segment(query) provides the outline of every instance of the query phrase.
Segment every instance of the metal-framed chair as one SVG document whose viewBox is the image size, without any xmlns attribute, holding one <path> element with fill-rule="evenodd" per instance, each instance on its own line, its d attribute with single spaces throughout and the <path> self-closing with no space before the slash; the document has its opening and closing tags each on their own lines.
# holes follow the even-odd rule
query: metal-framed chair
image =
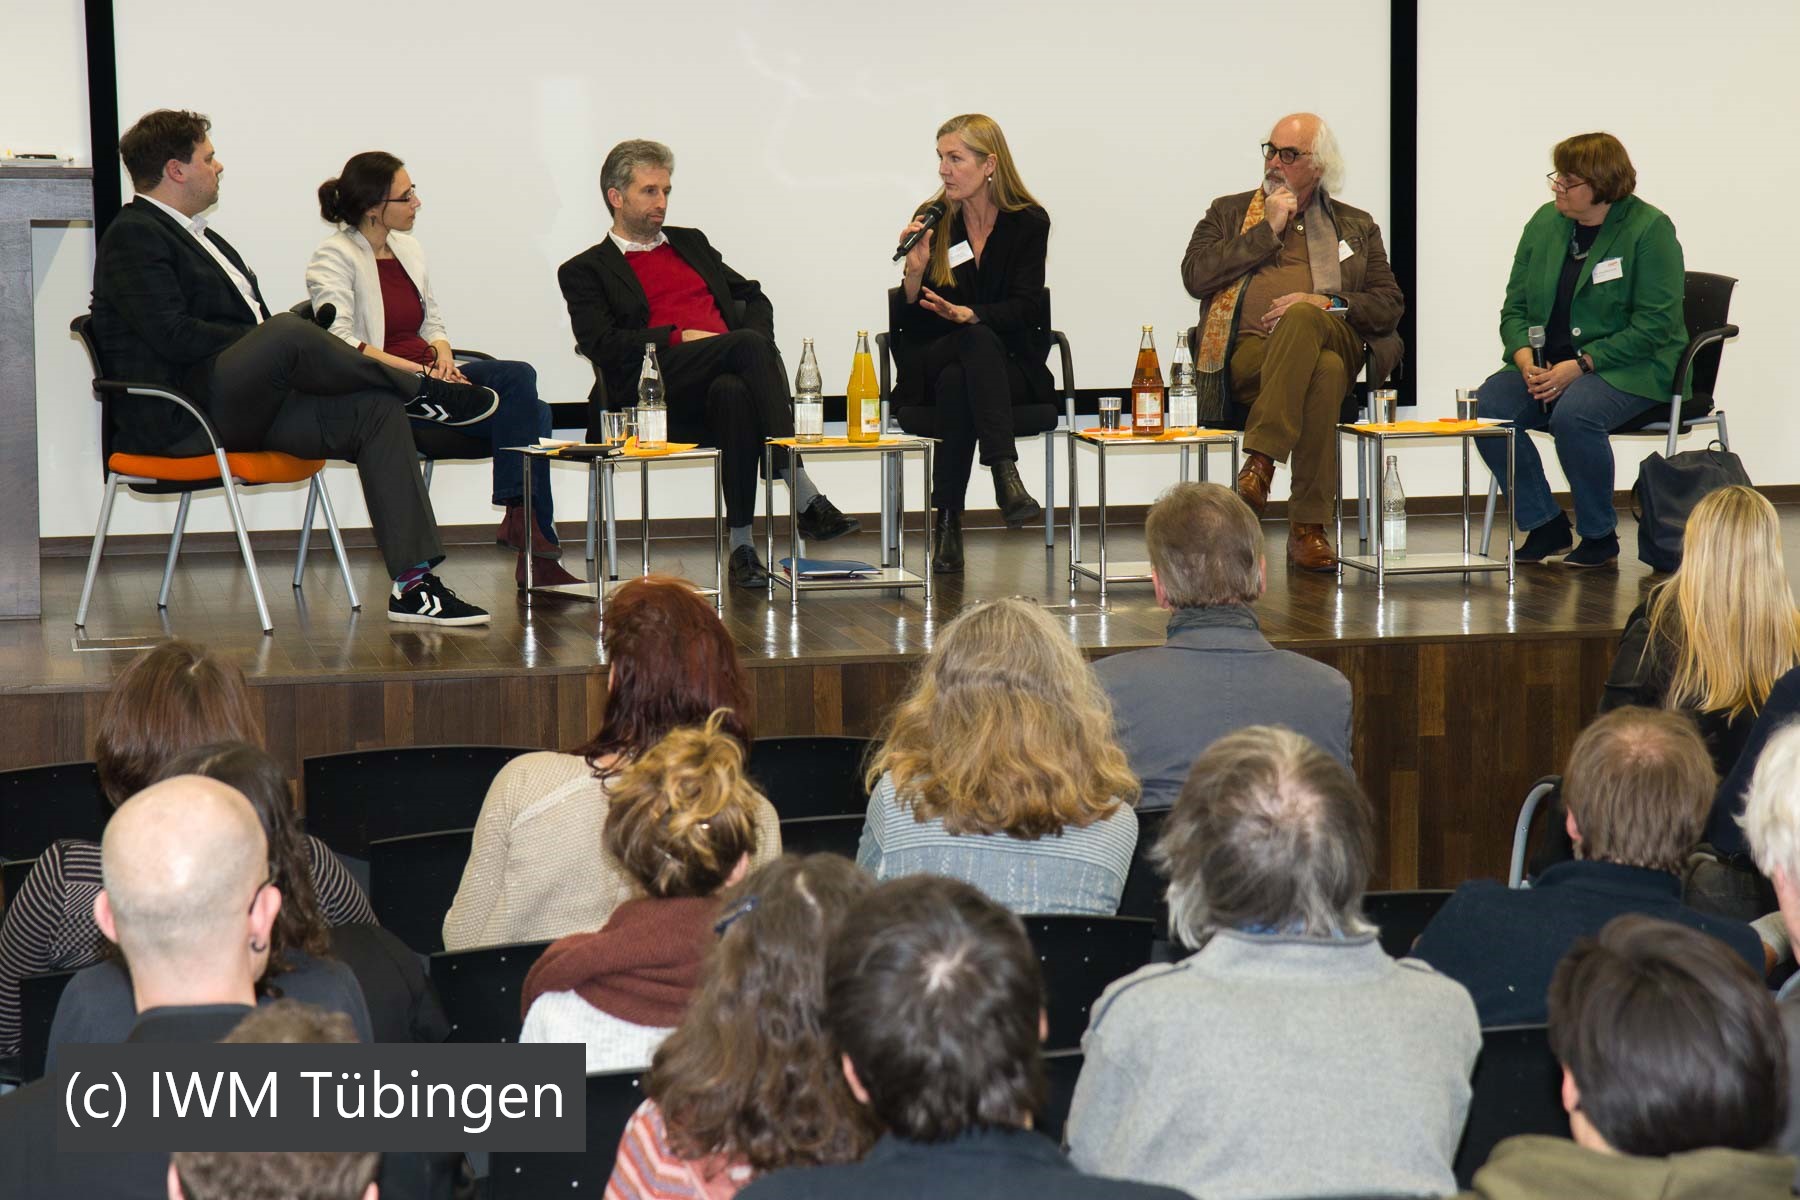
<svg viewBox="0 0 1800 1200">
<path fill-rule="evenodd" d="M 1060 432 L 1067 436 L 1075 430 L 1075 388 L 1070 343 L 1065 335 L 1052 327 L 1047 329 L 1053 348 L 1058 352 L 1061 377 L 1062 406 L 1060 413 L 1054 404 L 1015 406 L 1012 411 L 1015 439 L 1020 440 L 1043 436 L 1045 465 L 1044 542 L 1047 551 L 1054 545 L 1055 483 L 1055 435 Z M 881 430 L 884 435 L 906 431 L 898 413 L 891 406 L 894 338 L 905 330 L 907 321 L 917 307 L 905 304 L 901 287 L 887 289 L 889 329 L 876 335 Z M 900 481 L 897 471 L 884 456 L 882 467 L 882 532 L 884 548 L 891 550 L 897 547 Z M 1044 287 L 1041 310 L 1043 328 L 1051 325 L 1050 288 Z M 929 490 L 932 481 L 926 480 L 923 485 Z"/>
<path fill-rule="evenodd" d="M 140 495 L 178 494 L 180 499 L 157 601 L 159 611 L 166 607 L 193 494 L 216 488 L 223 489 L 264 634 L 273 629 L 238 497 L 240 487 L 307 482 L 309 519 L 315 507 L 322 508 L 352 611 L 361 608 L 322 471 L 326 460 L 301 459 L 273 451 L 227 452 L 210 420 L 189 398 L 167 385 L 118 380 L 107 377 L 92 336 L 90 313 L 72 319 L 69 329 L 81 341 L 94 372 L 93 389 L 102 409 L 102 456 L 106 485 L 75 622 L 76 628 L 84 628 L 116 497 L 121 486 Z M 205 434 L 212 449 L 201 455 L 167 456 L 119 452 L 112 449 L 111 404 L 127 402 L 170 402 L 190 414 Z M 307 541 L 302 537 L 293 586 L 301 588 Z"/>
<path fill-rule="evenodd" d="M 1676 455 L 1680 437 L 1703 425 L 1714 426 L 1720 446 L 1730 449 L 1725 410 L 1716 407 L 1714 393 L 1725 341 L 1739 336 L 1739 328 L 1728 321 L 1732 294 L 1738 280 L 1731 276 L 1687 270 L 1684 277 L 1684 319 L 1690 338 L 1677 364 L 1667 410 L 1654 407 L 1611 430 L 1608 437 L 1663 436 L 1666 456 Z M 1481 542 L 1481 554 L 1487 554 L 1496 512 L 1499 484 L 1497 476 L 1491 476 Z"/>
<path fill-rule="evenodd" d="M 1560 791 L 1562 775 L 1547 775 L 1535 781 L 1526 794 L 1516 821 L 1509 868 L 1508 886 L 1517 889 L 1525 886 L 1527 845 L 1534 819 L 1544 802 Z"/>
</svg>

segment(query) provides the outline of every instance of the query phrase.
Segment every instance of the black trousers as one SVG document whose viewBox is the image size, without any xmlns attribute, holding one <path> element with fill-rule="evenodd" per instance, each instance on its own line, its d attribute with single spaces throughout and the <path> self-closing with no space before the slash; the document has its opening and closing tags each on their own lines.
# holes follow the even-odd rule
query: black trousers
<svg viewBox="0 0 1800 1200">
<path fill-rule="evenodd" d="M 391 576 L 420 563 L 437 564 L 445 555 L 420 471 L 410 425 L 402 404 L 418 390 L 415 375 L 382 364 L 308 321 L 282 313 L 254 329 L 217 356 L 213 365 L 206 408 L 227 451 L 273 450 L 299 457 L 349 460 L 357 466 L 373 530 Z"/>
<path fill-rule="evenodd" d="M 675 345 L 659 353 L 667 393 L 671 440 L 697 442 L 721 450 L 721 482 L 728 526 L 739 527 L 752 524 L 756 506 L 756 492 L 765 438 L 793 436 L 792 399 L 781 358 L 774 344 L 759 332 L 742 330 Z M 779 472 L 787 471 L 787 451 L 778 448 L 774 461 Z"/>
<path fill-rule="evenodd" d="M 1030 385 L 1020 365 L 1009 357 L 1000 336 L 984 325 L 966 325 L 927 344 L 923 352 L 924 406 L 907 409 L 900 424 L 910 432 L 939 439 L 934 461 L 933 504 L 938 510 L 961 512 L 977 449 L 983 466 L 1018 459 L 1011 407 L 1032 402 Z"/>
</svg>

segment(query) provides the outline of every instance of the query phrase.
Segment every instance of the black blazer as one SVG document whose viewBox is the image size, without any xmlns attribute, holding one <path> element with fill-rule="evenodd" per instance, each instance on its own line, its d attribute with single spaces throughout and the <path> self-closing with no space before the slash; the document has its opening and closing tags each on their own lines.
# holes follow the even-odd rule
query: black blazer
<svg viewBox="0 0 1800 1200">
<path fill-rule="evenodd" d="M 609 394 L 623 398 L 634 395 L 646 341 L 669 347 L 673 326 L 650 326 L 650 303 L 638 280 L 610 236 L 562 264 L 557 276 L 569 311 L 577 351 L 589 360 L 597 378 L 589 400 L 604 406 Z M 773 307 L 756 280 L 747 279 L 728 266 L 699 229 L 667 226 L 663 231 L 675 252 L 700 275 L 710 289 L 729 330 L 749 329 L 761 332 L 773 342 Z"/>
<path fill-rule="evenodd" d="M 1032 395 L 1014 400 L 1037 404 L 1055 404 L 1053 380 L 1045 360 L 1052 343 L 1043 301 L 1050 218 L 1041 206 L 1009 212 L 1001 211 L 985 246 L 979 268 L 972 257 L 953 269 L 955 285 L 939 288 L 927 276 L 922 285 L 948 301 L 974 309 L 980 322 L 994 330 L 1025 374 Z M 961 327 L 916 304 L 904 305 L 890 320 L 898 376 L 893 400 L 897 408 L 924 403 L 922 358 L 926 344 Z M 951 247 L 967 240 L 959 210 L 947 231 Z"/>
<path fill-rule="evenodd" d="M 122 209 L 99 242 L 94 272 L 92 307 L 94 339 L 105 375 L 115 379 L 172 385 L 206 408 L 213 360 L 257 324 L 230 277 L 184 227 L 140 197 Z M 126 400 L 112 405 L 116 449 L 160 453 L 198 431 L 195 422 L 174 406 L 160 402 Z M 204 234 L 249 280 L 265 320 L 270 316 L 253 272 L 223 238 L 209 228 Z"/>
</svg>

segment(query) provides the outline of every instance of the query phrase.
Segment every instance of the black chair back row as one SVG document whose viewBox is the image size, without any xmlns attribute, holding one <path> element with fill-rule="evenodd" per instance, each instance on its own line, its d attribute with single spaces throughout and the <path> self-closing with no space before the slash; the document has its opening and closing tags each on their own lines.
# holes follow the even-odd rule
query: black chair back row
<svg viewBox="0 0 1800 1200">
<path fill-rule="evenodd" d="M 101 790 L 94 762 L 72 762 L 0 772 L 0 860 L 36 859 L 52 842 L 63 838 L 97 841 L 113 810 Z"/>
<path fill-rule="evenodd" d="M 473 828 L 462 828 L 373 840 L 368 847 L 371 904 L 381 925 L 393 932 L 417 954 L 431 954 L 443 950 L 442 925 L 458 889 L 471 852 Z"/>
<path fill-rule="evenodd" d="M 854 815 L 818 816 L 781 820 L 779 824 L 783 853 L 803 855 L 830 852 L 855 861 L 866 820 L 865 815 L 859 813 Z"/>
<path fill-rule="evenodd" d="M 340 854 L 367 859 L 372 841 L 474 826 L 489 787 L 504 764 L 534 748 L 513 746 L 444 746 L 393 748 L 310 757 L 302 761 L 302 785 L 305 803 L 305 830 Z"/>
<path fill-rule="evenodd" d="M 1561 1101 L 1562 1070 L 1550 1051 L 1546 1025 L 1499 1026 L 1482 1030 L 1482 1047 L 1472 1078 L 1472 1095 L 1468 1118 L 1454 1162 L 1454 1172 L 1459 1188 L 1468 1189 L 1476 1171 L 1485 1164 L 1495 1145 L 1509 1137 L 1526 1134 L 1539 1134 L 1562 1138 L 1570 1137 L 1569 1119 Z"/>
<path fill-rule="evenodd" d="M 1368 892 L 1363 897 L 1363 915 L 1377 927 L 1380 944 L 1389 956 L 1396 958 L 1407 956 L 1423 930 L 1436 915 L 1453 893 L 1447 889 Z"/>
<path fill-rule="evenodd" d="M 430 956 L 430 976 L 452 1028 L 447 1041 L 454 1043 L 516 1043 L 522 1026 L 521 998 L 526 975 L 550 942 L 533 942 L 453 952 L 439 952 Z"/>
<path fill-rule="evenodd" d="M 551 1196 L 598 1196 L 608 1183 L 624 1128 L 644 1098 L 641 1089 L 641 1070 L 588 1075 L 586 1085 L 586 1148 L 584 1152 L 554 1153 L 496 1152 L 491 1156 L 485 1196 L 490 1200 L 537 1200 Z"/>
<path fill-rule="evenodd" d="M 1138 837 L 1118 910 L 1119 915 L 1150 918 L 1156 921 L 1160 933 L 1167 934 L 1167 908 L 1164 892 L 1166 883 L 1151 864 L 1150 853 L 1160 837 L 1169 809 L 1141 809 L 1137 811 Z"/>
<path fill-rule="evenodd" d="M 865 814 L 869 796 L 862 782 L 862 774 L 871 739 L 845 736 L 779 736 L 754 739 L 746 764 L 746 773 L 772 802 L 781 820 Z"/>
</svg>

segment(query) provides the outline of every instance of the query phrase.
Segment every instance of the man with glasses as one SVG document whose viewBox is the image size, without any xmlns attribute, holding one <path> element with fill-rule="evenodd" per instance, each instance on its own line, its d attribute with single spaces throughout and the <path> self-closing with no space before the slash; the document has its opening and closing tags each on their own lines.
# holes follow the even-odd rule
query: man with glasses
<svg viewBox="0 0 1800 1200">
<path fill-rule="evenodd" d="M 1183 283 L 1202 306 L 1196 349 L 1203 421 L 1228 419 L 1234 404 L 1246 406 L 1245 463 L 1236 480 L 1240 495 L 1259 516 L 1266 507 L 1276 461 L 1292 465 L 1288 562 L 1319 572 L 1335 567 L 1334 553 L 1323 529 L 1335 507 L 1335 426 L 1351 382 L 1367 360 L 1374 383 L 1389 376 L 1404 351 L 1396 330 L 1405 302 L 1387 261 L 1379 228 L 1370 214 L 1335 200 L 1344 169 L 1335 138 L 1319 116 L 1300 112 L 1278 120 L 1262 147 L 1263 179 L 1259 189 L 1217 198 L 1196 227 L 1182 262 Z"/>
</svg>

